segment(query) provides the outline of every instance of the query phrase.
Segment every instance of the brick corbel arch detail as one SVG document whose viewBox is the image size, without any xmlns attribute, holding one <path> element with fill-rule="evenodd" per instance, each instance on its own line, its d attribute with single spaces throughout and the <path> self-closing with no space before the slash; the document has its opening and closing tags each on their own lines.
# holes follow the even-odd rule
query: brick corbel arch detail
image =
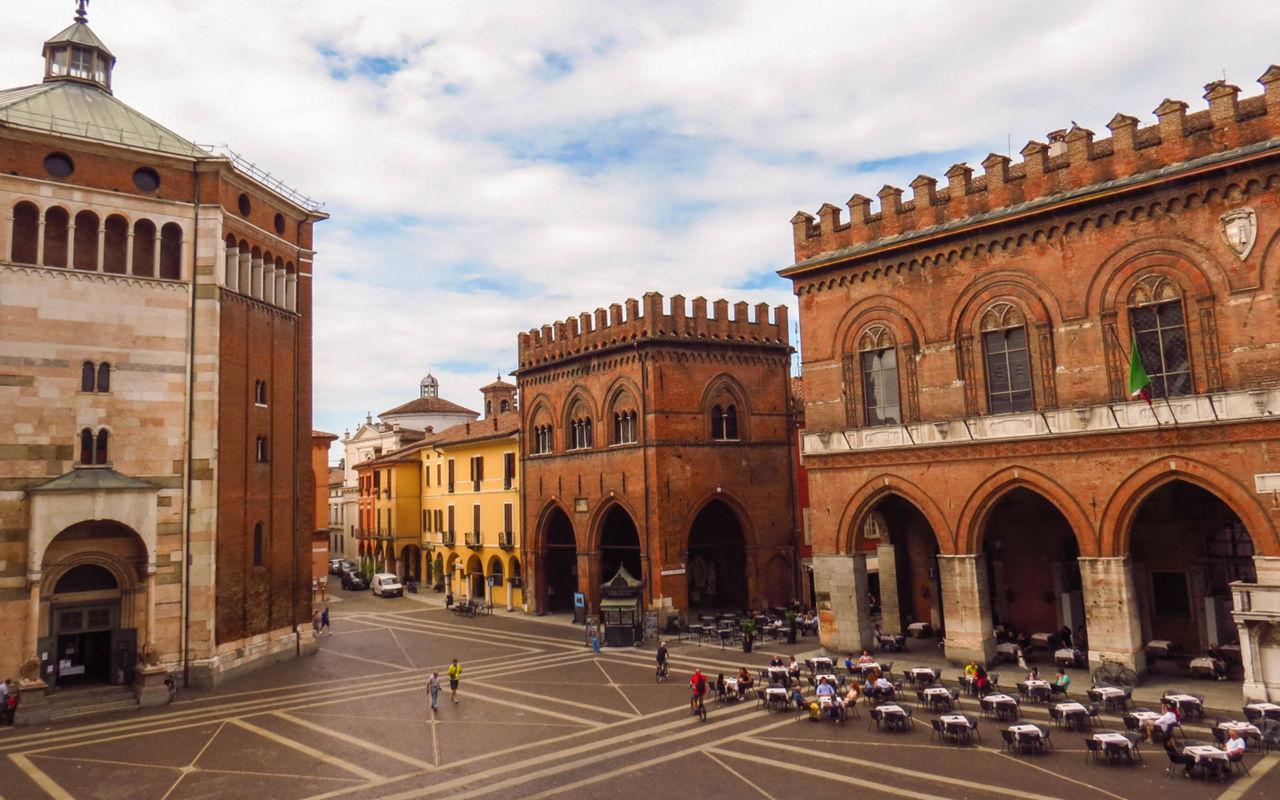
<svg viewBox="0 0 1280 800">
<path fill-rule="evenodd" d="M 853 555 L 863 552 L 862 526 L 867 516 L 881 500 L 890 495 L 896 495 L 913 504 L 924 517 L 932 529 L 941 555 L 956 555 L 954 532 L 941 510 L 924 490 L 907 480 L 895 475 L 882 474 L 869 481 L 850 498 L 841 514 L 833 549 L 836 554 Z"/>
<path fill-rule="evenodd" d="M 752 520 L 744 504 L 730 492 L 709 488 L 700 495 L 689 502 L 687 512 L 678 529 L 681 538 L 680 543 L 682 548 L 687 546 L 693 523 L 701 512 L 713 501 L 719 501 L 726 505 L 734 514 L 741 528 L 746 549 L 750 552 L 756 547 L 757 539 Z"/>
<path fill-rule="evenodd" d="M 1096 557 L 1098 553 L 1098 537 L 1092 523 L 1073 495 L 1056 482 L 1044 474 L 1023 466 L 1012 466 L 990 476 L 972 491 L 956 523 L 957 553 L 976 554 L 981 552 L 986 522 L 992 509 L 1012 490 L 1022 488 L 1035 492 L 1054 506 L 1062 515 L 1072 530 L 1082 557 Z"/>
<path fill-rule="evenodd" d="M 727 395 L 732 398 L 737 411 L 738 441 L 748 441 L 750 437 L 752 414 L 750 403 L 751 394 L 745 389 L 738 379 L 729 373 L 723 372 L 716 375 L 707 382 L 700 403 L 701 427 L 700 437 L 710 440 L 712 410 L 719 400 Z"/>
<path fill-rule="evenodd" d="M 1181 480 L 1208 491 L 1224 503 L 1238 516 L 1249 532 L 1256 554 L 1273 557 L 1280 556 L 1280 541 L 1269 515 L 1256 496 L 1231 476 L 1203 463 L 1179 457 L 1164 457 L 1137 470 L 1117 487 L 1105 509 L 1099 526 L 1101 531 L 1099 554 L 1104 557 L 1127 556 L 1130 551 L 1132 526 L 1139 507 L 1157 489 L 1175 480 Z"/>
<path fill-rule="evenodd" d="M 580 403 L 586 408 L 588 417 L 592 422 L 594 428 L 597 422 L 601 418 L 599 409 L 590 393 L 584 388 L 580 386 L 574 386 L 567 394 L 561 410 L 560 426 L 566 431 L 570 429 L 576 406 Z M 570 441 L 566 440 L 565 447 L 569 446 Z"/>
<path fill-rule="evenodd" d="M 890 328 L 899 338 L 899 345 L 909 343 L 917 349 L 925 338 L 924 322 L 913 308 L 897 299 L 889 296 L 877 295 L 862 299 L 848 308 L 834 327 L 835 335 L 830 342 L 831 351 L 824 354 L 818 352 L 816 342 L 812 351 L 806 353 L 806 360 L 819 360 L 837 357 L 839 353 L 846 352 L 852 347 L 856 347 L 858 337 L 865 328 L 875 322 L 880 322 Z"/>
<path fill-rule="evenodd" d="M 1057 404 L 1055 372 L 1056 360 L 1053 351 L 1053 334 L 1057 320 L 1061 320 L 1060 309 L 1048 305 L 1045 298 L 1053 297 L 1046 287 L 1024 275 L 1000 271 L 973 285 L 959 297 L 951 313 L 952 335 L 956 343 L 957 371 L 965 386 L 966 417 L 988 413 L 986 393 L 986 372 L 982 357 L 979 325 L 983 315 L 994 304 L 1001 301 L 1008 302 L 1022 312 L 1027 330 L 1027 348 L 1033 376 L 1033 408 L 1055 408 Z"/>
<path fill-rule="evenodd" d="M 546 533 L 550 517 L 557 510 L 563 513 L 574 532 L 575 547 L 580 551 L 584 550 L 581 538 L 581 534 L 577 527 L 573 525 L 573 513 L 555 498 L 547 501 L 539 512 L 535 526 L 535 538 L 528 550 L 534 553 L 541 553 L 545 543 Z"/>
<path fill-rule="evenodd" d="M 642 559 L 647 560 L 648 552 L 643 532 L 639 523 L 640 517 L 635 509 L 625 498 L 615 494 L 599 505 L 590 516 L 586 525 L 586 533 L 589 544 L 588 552 L 598 554 L 600 549 L 603 525 L 605 520 L 614 508 L 618 508 L 628 515 L 636 528 Z"/>
</svg>

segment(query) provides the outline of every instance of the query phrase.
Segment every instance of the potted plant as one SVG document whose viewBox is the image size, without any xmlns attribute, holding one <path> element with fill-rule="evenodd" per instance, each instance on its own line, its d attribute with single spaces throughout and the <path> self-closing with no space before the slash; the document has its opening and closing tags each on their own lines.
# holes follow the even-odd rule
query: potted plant
<svg viewBox="0 0 1280 800">
<path fill-rule="evenodd" d="M 788 644 L 795 644 L 797 637 L 797 615 L 793 610 L 789 609 L 785 612 L 784 617 L 788 627 Z"/>
<path fill-rule="evenodd" d="M 752 618 L 747 618 L 740 621 L 740 626 L 742 634 L 742 644 L 744 653 L 748 653 L 752 652 L 754 636 L 756 629 L 756 621 Z"/>
</svg>

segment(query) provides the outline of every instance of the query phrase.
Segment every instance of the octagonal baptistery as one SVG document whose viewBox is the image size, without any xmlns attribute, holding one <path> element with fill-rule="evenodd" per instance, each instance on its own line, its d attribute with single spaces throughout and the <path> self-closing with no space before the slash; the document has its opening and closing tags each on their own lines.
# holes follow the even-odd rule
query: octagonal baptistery
<svg viewBox="0 0 1280 800">
<path fill-rule="evenodd" d="M 312 224 L 327 217 L 318 206 L 230 154 L 217 154 L 191 143 L 115 98 L 110 85 L 116 59 L 89 27 L 82 8 L 72 25 L 44 43 L 44 82 L 0 92 L 0 247 L 0 484 L 0 675 L 23 674 L 27 684 L 127 683 L 145 688 L 157 672 L 179 669 L 196 685 L 210 685 L 241 668 L 309 648 L 294 628 L 310 617 L 310 536 L 315 526 L 310 472 Z M 21 704 L 28 722 L 39 714 L 35 700 Z"/>
</svg>

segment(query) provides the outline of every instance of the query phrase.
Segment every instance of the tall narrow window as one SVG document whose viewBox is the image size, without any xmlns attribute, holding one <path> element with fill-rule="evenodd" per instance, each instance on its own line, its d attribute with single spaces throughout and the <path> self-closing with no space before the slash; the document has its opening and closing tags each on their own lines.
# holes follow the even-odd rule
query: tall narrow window
<svg viewBox="0 0 1280 800">
<path fill-rule="evenodd" d="M 182 232 L 181 226 L 174 223 L 167 223 L 161 228 L 160 257 L 160 267 L 159 274 L 161 278 L 174 279 L 179 279 L 181 275 Z"/>
<path fill-rule="evenodd" d="M 104 226 L 103 271 L 108 273 L 123 274 L 127 273 L 127 256 L 129 225 L 124 217 L 117 215 L 107 216 Z"/>
<path fill-rule="evenodd" d="M 68 239 L 70 219 L 68 212 L 60 207 L 52 207 L 45 212 L 44 245 L 44 258 L 43 262 L 45 266 L 62 267 L 68 266 L 67 258 L 68 254 Z"/>
<path fill-rule="evenodd" d="M 484 462 L 482 456 L 475 456 L 470 459 L 471 478 L 473 491 L 479 492 L 483 478 L 483 470 Z"/>
<path fill-rule="evenodd" d="M 717 404 L 713 407 L 711 415 L 712 431 L 712 440 L 738 440 L 737 410 L 734 404 L 721 405 Z"/>
<path fill-rule="evenodd" d="M 264 555 L 265 547 L 263 527 L 262 523 L 257 523 L 254 528 L 253 539 L 253 562 L 254 566 L 264 566 Z"/>
<path fill-rule="evenodd" d="M 507 538 L 508 543 L 510 543 L 510 538 L 513 532 L 513 503 L 504 503 L 503 532 Z"/>
<path fill-rule="evenodd" d="M 266 436 L 259 436 L 256 438 L 255 453 L 255 458 L 258 463 L 266 463 L 268 460 L 268 442 Z"/>
<path fill-rule="evenodd" d="M 637 442 L 636 421 L 637 416 L 634 410 L 615 411 L 614 418 L 614 444 L 628 444 Z"/>
<path fill-rule="evenodd" d="M 532 452 L 535 454 L 547 454 L 552 452 L 553 432 L 552 425 L 537 425 L 534 430 L 534 439 Z"/>
<path fill-rule="evenodd" d="M 473 543 L 477 545 L 481 544 L 481 506 L 478 504 L 473 504 L 473 518 L 472 522 L 473 536 Z"/>
<path fill-rule="evenodd" d="M 105 428 L 99 430 L 97 433 L 93 464 L 97 465 L 105 465 L 108 461 L 108 453 L 109 433 Z"/>
<path fill-rule="evenodd" d="M 1129 320 L 1144 367 L 1151 381 L 1149 392 L 1156 397 L 1184 396 L 1193 392 L 1181 291 L 1173 282 L 1159 275 L 1149 275 L 1140 280 L 1131 293 L 1129 299 Z"/>
<path fill-rule="evenodd" d="M 511 489 L 514 483 L 516 470 L 516 454 L 512 452 L 504 453 L 504 464 L 503 487 L 505 491 Z"/>
<path fill-rule="evenodd" d="M 267 382 L 259 380 L 255 381 L 254 392 L 254 401 L 256 405 L 263 406 L 267 406 Z"/>
<path fill-rule="evenodd" d="M 155 249 L 156 229 L 154 223 L 146 219 L 141 219 L 134 224 L 132 274 L 136 276 L 155 277 Z"/>
<path fill-rule="evenodd" d="M 98 365 L 97 376 L 97 382 L 96 391 L 105 393 L 110 391 L 110 375 L 111 369 L 109 363 L 104 362 Z"/>
<path fill-rule="evenodd" d="M 859 357 L 863 394 L 863 407 L 867 426 L 897 425 L 901 419 L 895 345 L 889 332 L 882 326 L 876 326 L 864 332 L 859 345 Z"/>
<path fill-rule="evenodd" d="M 982 319 L 981 326 L 986 372 L 989 413 L 996 414 L 1031 411 L 1033 407 L 1030 361 L 1024 317 L 1017 308 L 1007 303 L 999 303 L 988 310 Z"/>
<path fill-rule="evenodd" d="M 447 462 L 447 492 L 452 493 L 455 491 L 455 463 L 453 459 L 449 459 Z"/>
<path fill-rule="evenodd" d="M 94 456 L 95 438 L 93 432 L 88 428 L 84 428 L 80 434 L 80 461 L 81 465 L 92 465 L 94 462 Z"/>
<path fill-rule="evenodd" d="M 92 362 L 86 361 L 82 364 L 81 387 L 81 392 L 91 392 L 95 391 L 96 370 L 95 366 Z"/>
<path fill-rule="evenodd" d="M 88 271 L 96 271 L 98 267 L 98 247 L 99 219 L 95 213 L 88 211 L 81 211 L 75 215 L 75 231 L 73 239 L 74 248 L 73 259 L 75 268 Z"/>
</svg>

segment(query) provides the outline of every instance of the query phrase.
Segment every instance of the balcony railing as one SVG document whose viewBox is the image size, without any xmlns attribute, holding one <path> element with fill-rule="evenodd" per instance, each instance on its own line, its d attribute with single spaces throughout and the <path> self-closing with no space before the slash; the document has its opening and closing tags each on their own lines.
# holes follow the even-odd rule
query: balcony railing
<svg viewBox="0 0 1280 800">
<path fill-rule="evenodd" d="M 1257 389 L 1154 400 L 1150 406 L 1144 401 L 1110 403 L 1073 408 L 967 418 L 936 420 L 892 426 L 806 432 L 803 438 L 803 456 L 816 456 L 884 449 L 1115 431 L 1146 430 L 1228 422 L 1238 422 L 1280 415 L 1280 389 Z"/>
<path fill-rule="evenodd" d="M 456 541 L 454 532 L 442 532 L 442 544 L 446 546 L 454 546 Z"/>
<path fill-rule="evenodd" d="M 465 542 L 468 547 L 474 547 L 472 548 L 480 547 L 482 543 L 482 535 L 478 532 L 469 532 L 465 534 Z"/>
<path fill-rule="evenodd" d="M 510 550 L 514 549 L 513 533 L 509 531 L 499 533 L 498 542 L 499 547 L 504 550 Z"/>
</svg>

